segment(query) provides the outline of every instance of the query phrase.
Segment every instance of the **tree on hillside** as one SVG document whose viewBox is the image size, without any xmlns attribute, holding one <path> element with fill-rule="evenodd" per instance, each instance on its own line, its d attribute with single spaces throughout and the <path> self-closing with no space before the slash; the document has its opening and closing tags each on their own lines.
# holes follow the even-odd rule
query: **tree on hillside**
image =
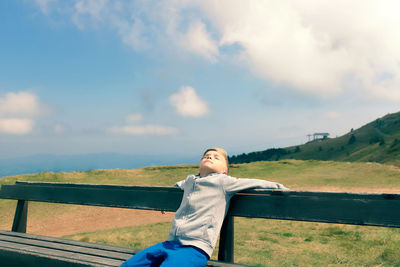
<svg viewBox="0 0 400 267">
<path fill-rule="evenodd" d="M 348 144 L 350 145 L 355 143 L 356 142 L 356 138 L 354 134 L 353 133 L 349 139 Z"/>
<path fill-rule="evenodd" d="M 377 119 L 375 122 L 375 126 L 376 128 L 380 128 L 384 125 L 384 121 L 380 119 Z"/>
<path fill-rule="evenodd" d="M 235 156 L 228 157 L 229 162 L 234 164 L 241 163 L 247 163 L 257 161 L 269 160 L 267 161 L 275 160 L 279 160 L 283 155 L 287 155 L 291 153 L 289 150 L 278 148 L 279 149 L 271 148 L 273 149 L 269 149 L 262 151 L 253 152 L 247 153 L 243 153 L 239 155 Z"/>
<path fill-rule="evenodd" d="M 395 138 L 392 143 L 390 147 L 391 148 L 392 148 L 398 145 L 399 143 L 400 145 L 400 140 L 397 138 Z"/>
<path fill-rule="evenodd" d="M 400 151 L 400 140 L 397 138 L 395 138 L 391 144 L 389 148 L 388 153 L 392 153 L 395 152 Z"/>
<path fill-rule="evenodd" d="M 371 137 L 369 141 L 369 144 L 373 144 L 378 143 L 381 145 L 385 143 L 383 137 L 381 136 L 376 135 L 376 136 Z"/>
</svg>

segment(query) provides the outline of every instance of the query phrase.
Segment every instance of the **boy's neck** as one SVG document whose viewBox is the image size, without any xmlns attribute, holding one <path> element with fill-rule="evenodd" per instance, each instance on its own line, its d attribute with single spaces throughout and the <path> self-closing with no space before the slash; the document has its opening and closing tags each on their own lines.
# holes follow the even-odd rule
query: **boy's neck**
<svg viewBox="0 0 400 267">
<path fill-rule="evenodd" d="M 202 177 L 209 176 L 207 175 L 214 174 L 221 174 L 223 173 L 213 172 L 207 172 L 205 173 L 201 174 L 203 173 L 199 173 L 199 176 Z"/>
</svg>

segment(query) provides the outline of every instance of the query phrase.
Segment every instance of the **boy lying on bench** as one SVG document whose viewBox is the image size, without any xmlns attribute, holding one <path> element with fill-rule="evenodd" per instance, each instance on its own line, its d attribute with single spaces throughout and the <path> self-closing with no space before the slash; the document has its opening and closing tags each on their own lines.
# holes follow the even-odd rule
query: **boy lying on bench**
<svg viewBox="0 0 400 267">
<path fill-rule="evenodd" d="M 215 247 L 222 224 L 228 210 L 230 199 L 238 192 L 247 189 L 255 188 L 289 190 L 281 184 L 257 179 L 235 178 L 227 175 L 228 171 L 228 164 L 227 153 L 222 148 L 212 148 L 206 150 L 200 162 L 199 174 L 195 175 L 189 175 L 186 179 L 174 184 L 184 190 L 184 193 L 181 204 L 175 215 L 167 241 L 162 242 L 147 248 L 141 251 L 122 264 L 121 267 L 142 266 L 159 266 L 168 267 L 185 266 L 202 267 L 206 265 Z"/>
</svg>

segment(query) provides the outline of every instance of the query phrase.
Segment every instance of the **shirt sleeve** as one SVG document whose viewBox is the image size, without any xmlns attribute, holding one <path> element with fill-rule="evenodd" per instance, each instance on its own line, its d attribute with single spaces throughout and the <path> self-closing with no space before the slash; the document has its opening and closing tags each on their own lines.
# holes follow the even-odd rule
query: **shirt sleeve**
<svg viewBox="0 0 400 267">
<path fill-rule="evenodd" d="M 271 189 L 286 190 L 290 190 L 281 184 L 264 180 L 259 179 L 237 178 L 229 176 L 227 176 L 222 179 L 222 185 L 226 193 L 230 194 L 234 194 L 240 191 L 248 189 L 253 189 L 257 188 L 260 189 Z"/>
<path fill-rule="evenodd" d="M 194 176 L 195 175 L 188 175 L 186 178 L 186 179 L 180 181 L 174 184 L 174 187 L 177 187 L 183 190 L 184 190 L 184 185 L 187 181 L 188 179 Z"/>
<path fill-rule="evenodd" d="M 185 181 L 186 183 L 186 178 L 185 180 L 182 180 L 174 184 L 174 187 L 179 187 L 177 188 L 183 189 L 184 185 Z"/>
</svg>

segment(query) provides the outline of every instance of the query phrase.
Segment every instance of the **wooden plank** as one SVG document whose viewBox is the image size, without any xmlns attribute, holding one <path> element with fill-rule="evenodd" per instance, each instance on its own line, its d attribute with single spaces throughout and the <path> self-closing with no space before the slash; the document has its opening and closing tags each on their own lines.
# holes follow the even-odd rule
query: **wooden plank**
<svg viewBox="0 0 400 267">
<path fill-rule="evenodd" d="M 23 266 L 36 267 L 55 267 L 53 266 L 62 267 L 83 267 L 96 266 L 100 267 L 100 264 L 91 264 L 74 261 L 72 259 L 70 260 L 61 259 L 55 256 L 48 255 L 48 257 L 43 257 L 42 255 L 33 253 L 24 253 L 20 251 L 16 251 L 15 249 L 10 249 L 6 247 L 0 247 L 0 261 L 3 267 L 19 267 Z"/>
<path fill-rule="evenodd" d="M 48 243 L 58 244 L 56 243 L 72 245 L 77 247 L 73 250 L 79 252 L 81 248 L 96 248 L 100 251 L 97 252 L 103 256 L 109 256 L 104 254 L 101 250 L 111 252 L 118 252 L 122 254 L 118 259 L 123 261 L 129 258 L 138 251 L 131 249 L 122 247 L 118 247 L 100 244 L 97 244 L 66 239 L 42 236 L 38 235 L 17 233 L 13 232 L 5 231 L 0 231 L 0 241 L 5 239 L 5 237 L 15 237 L 28 239 L 28 241 L 24 241 L 21 243 L 30 243 L 29 238 L 35 241 L 40 240 L 50 241 Z M 32 260 L 36 260 L 41 257 L 53 257 L 53 260 L 65 261 L 65 259 L 57 257 L 53 255 L 43 255 L 39 253 L 29 252 L 20 251 L 17 258 L 19 259 L 18 264 L 11 266 L 22 266 L 29 263 L 29 266 L 34 266 L 32 265 Z M 222 267 L 247 266 L 240 264 L 233 264 L 215 261 L 216 260 L 211 260 L 207 262 L 207 266 L 218 267 Z M 49 261 L 52 263 L 49 265 L 35 265 L 38 266 L 64 266 L 64 264 L 70 264 L 70 262 L 64 263 L 66 262 Z M 78 264 L 75 266 L 90 266 L 86 264 L 96 264 L 81 261 L 75 262 L 74 260 L 74 264 Z M 11 249 L 0 245 L 0 261 L 2 258 L 2 250 Z M 25 262 L 21 263 L 21 259 L 27 258 Z M 28 253 L 28 257 L 24 254 Z M 34 256 L 30 255 L 34 253 Z"/>
<path fill-rule="evenodd" d="M 297 192 L 263 191 L 265 192 L 241 193 L 232 198 L 229 215 L 234 216 L 278 219 L 321 222 L 364 225 L 394 227 L 400 227 L 400 195 L 396 194 L 357 194 L 343 193 L 309 192 Z"/>
<path fill-rule="evenodd" d="M 72 252 L 62 251 L 55 249 L 39 247 L 34 246 L 25 244 L 18 244 L 11 242 L 0 240 L 0 251 L 5 250 L 17 252 L 22 255 L 26 254 L 35 255 L 46 258 L 56 258 L 61 261 L 65 261 L 76 262 L 91 265 L 89 264 L 104 266 L 119 266 L 123 261 L 119 260 L 109 259 L 103 257 L 99 257 Z"/>
<path fill-rule="evenodd" d="M 218 260 L 221 261 L 232 263 L 234 262 L 234 217 L 230 216 L 226 216 L 223 222 L 220 234 L 219 245 L 218 256 Z"/>
<path fill-rule="evenodd" d="M 37 267 L 82 267 L 95 266 L 99 267 L 108 266 L 119 266 L 123 263 L 117 263 L 113 265 L 104 265 L 99 263 L 91 262 L 91 263 L 60 257 L 53 255 L 44 255 L 37 253 L 21 251 L 17 251 L 6 247 L 1 247 L 0 243 L 0 260 L 2 267 L 18 267 L 22 266 Z M 214 260 L 209 260 L 206 266 L 211 267 L 245 267 L 249 265 L 219 262 Z"/>
<path fill-rule="evenodd" d="M 96 184 L 74 183 L 64 183 L 44 182 L 40 182 L 20 181 L 16 181 L 14 185 L 12 186 L 26 185 L 39 187 L 42 186 L 48 187 L 46 186 L 52 186 L 64 188 L 65 187 L 79 188 L 106 189 L 111 189 L 132 190 L 157 191 L 179 192 L 183 191 L 180 188 L 176 187 L 169 187 L 151 186 L 147 186 L 125 185 L 108 185 Z"/>
<path fill-rule="evenodd" d="M 3 185 L 1 191 L 0 197 L 4 198 L 57 203 L 76 204 L 99 206 L 127 208 L 152 210 L 175 211 L 178 209 L 184 191 L 173 188 L 165 188 L 158 190 L 145 190 L 142 188 L 130 187 L 122 188 L 119 186 L 95 187 L 81 186 L 56 186 L 52 185 L 44 186 L 37 186 L 22 184 L 18 185 Z"/>
<path fill-rule="evenodd" d="M 15 214 L 12 227 L 12 231 L 24 233 L 26 232 L 28 207 L 28 201 L 22 200 L 18 200 Z"/>
<path fill-rule="evenodd" d="M 0 247 L 1 251 L 4 247 L 8 247 L 8 250 L 15 250 L 22 254 L 34 255 L 35 258 L 44 257 L 56 258 L 62 261 L 64 257 L 68 262 L 68 258 L 73 254 L 74 263 L 77 259 L 80 264 L 91 264 L 89 265 L 103 266 L 104 264 L 112 266 L 119 266 L 124 261 L 134 255 L 137 251 L 132 249 L 120 247 L 78 241 L 65 239 L 28 234 L 18 233 L 6 231 L 0 231 L 0 242 L 7 242 L 7 246 Z M 27 257 L 32 261 L 32 256 Z M 59 266 L 53 262 L 53 266 Z M 13 242 L 14 246 L 9 245 Z M 27 245 L 30 249 L 26 250 Z M 76 254 L 80 254 L 77 258 Z M 26 257 L 22 255 L 21 257 Z"/>
<path fill-rule="evenodd" d="M 109 259 L 124 260 L 131 255 L 114 251 L 110 251 L 88 247 L 78 246 L 53 242 L 31 239 L 27 239 L 22 237 L 18 237 L 6 236 L 0 236 L 0 241 L 4 241 L 6 242 L 25 245 L 34 246 L 40 248 L 47 248 L 52 250 L 56 250 L 66 252 L 70 252 L 93 256 L 102 257 Z"/>
<path fill-rule="evenodd" d="M 209 260 L 206 266 L 211 267 L 243 267 L 251 267 L 248 265 L 234 263 L 224 262 L 212 260 Z"/>
<path fill-rule="evenodd" d="M 20 233 L 0 230 L 0 240 L 4 236 L 19 237 L 27 239 L 46 241 L 56 243 L 71 245 L 78 247 L 84 247 L 95 248 L 100 250 L 111 251 L 122 253 L 129 255 L 133 255 L 138 251 L 133 249 L 123 247 L 113 246 L 103 244 L 99 244 L 87 242 L 79 241 L 68 239 L 52 237 L 32 234 Z"/>
</svg>

